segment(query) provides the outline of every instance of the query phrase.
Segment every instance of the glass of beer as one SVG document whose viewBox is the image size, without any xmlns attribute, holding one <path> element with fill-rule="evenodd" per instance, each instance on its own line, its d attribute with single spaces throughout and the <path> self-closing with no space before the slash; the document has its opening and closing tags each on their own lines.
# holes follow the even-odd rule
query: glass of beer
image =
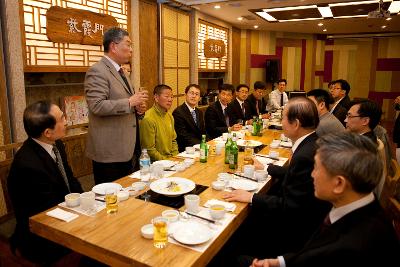
<svg viewBox="0 0 400 267">
<path fill-rule="evenodd" d="M 105 192 L 106 210 L 108 214 L 116 213 L 118 211 L 118 207 L 117 190 L 114 188 L 106 188 Z"/>
<path fill-rule="evenodd" d="M 246 165 L 253 165 L 254 163 L 254 158 L 253 160 L 254 154 L 254 149 L 251 147 L 246 146 L 244 152 L 245 152 L 244 155 L 244 160 L 243 164 Z"/>
<path fill-rule="evenodd" d="M 153 242 L 154 247 L 159 248 L 165 248 L 167 244 L 168 240 L 167 224 L 168 222 L 167 218 L 159 216 L 153 219 L 152 220 L 153 227 L 154 231 Z"/>
</svg>

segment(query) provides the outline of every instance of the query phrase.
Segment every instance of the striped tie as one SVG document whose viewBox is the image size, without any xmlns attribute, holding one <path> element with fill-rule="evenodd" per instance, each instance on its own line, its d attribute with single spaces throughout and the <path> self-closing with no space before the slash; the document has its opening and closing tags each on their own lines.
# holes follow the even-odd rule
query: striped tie
<svg viewBox="0 0 400 267">
<path fill-rule="evenodd" d="M 54 144 L 53 147 L 53 151 L 56 157 L 56 161 L 58 168 L 59 169 L 62 176 L 67 186 L 69 192 L 71 192 L 70 187 L 66 173 L 63 165 L 62 160 L 60 153 L 58 149 Z"/>
<path fill-rule="evenodd" d="M 198 125 L 196 113 L 194 109 L 191 111 L 191 114 L 196 125 Z"/>
</svg>

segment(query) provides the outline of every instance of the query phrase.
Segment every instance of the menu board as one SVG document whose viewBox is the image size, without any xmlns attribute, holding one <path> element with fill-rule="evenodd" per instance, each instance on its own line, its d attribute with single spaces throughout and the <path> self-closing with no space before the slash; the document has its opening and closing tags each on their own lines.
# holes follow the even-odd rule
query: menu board
<svg viewBox="0 0 400 267">
<path fill-rule="evenodd" d="M 65 114 L 66 115 L 67 125 L 69 126 L 88 123 L 88 109 L 86 101 L 84 96 L 66 96 L 63 101 Z"/>
</svg>

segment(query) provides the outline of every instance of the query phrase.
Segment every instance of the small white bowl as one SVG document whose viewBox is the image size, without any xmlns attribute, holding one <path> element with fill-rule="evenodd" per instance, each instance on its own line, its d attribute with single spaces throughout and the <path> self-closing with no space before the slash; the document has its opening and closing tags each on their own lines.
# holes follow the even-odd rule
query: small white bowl
<svg viewBox="0 0 400 267">
<path fill-rule="evenodd" d="M 220 204 L 215 204 L 210 206 L 210 214 L 213 220 L 218 220 L 222 219 L 225 215 L 226 211 L 224 206 Z"/>
<path fill-rule="evenodd" d="M 189 154 L 194 154 L 195 152 L 195 148 L 193 147 L 186 147 L 185 150 L 186 153 Z"/>
<path fill-rule="evenodd" d="M 70 193 L 65 196 L 65 202 L 67 207 L 75 207 L 80 205 L 80 194 L 78 193 Z"/>
<path fill-rule="evenodd" d="M 184 171 L 186 168 L 185 164 L 181 163 L 180 163 L 176 165 L 175 166 L 176 171 Z"/>
<path fill-rule="evenodd" d="M 176 210 L 166 210 L 162 212 L 162 217 L 165 217 L 168 221 L 169 223 L 178 221 L 179 217 L 179 212 Z"/>
<path fill-rule="evenodd" d="M 127 191 L 119 191 L 117 194 L 118 201 L 124 201 L 128 199 L 129 197 L 129 192 Z"/>
<path fill-rule="evenodd" d="M 211 184 L 212 188 L 219 191 L 224 189 L 225 187 L 225 183 L 226 185 L 225 181 L 219 180 L 215 181 L 214 180 Z"/>
<path fill-rule="evenodd" d="M 132 183 L 132 186 L 131 186 L 133 190 L 138 191 L 142 190 L 145 188 L 146 184 L 143 182 L 136 182 Z"/>
<path fill-rule="evenodd" d="M 254 174 L 254 175 L 258 182 L 266 180 L 268 173 L 267 171 L 263 170 L 256 170 Z"/>
<path fill-rule="evenodd" d="M 187 168 L 194 164 L 195 160 L 190 158 L 191 159 L 185 159 L 183 162 L 183 163 Z"/>
<path fill-rule="evenodd" d="M 154 232 L 153 225 L 151 224 L 147 224 L 141 227 L 141 234 L 144 238 L 149 239 L 153 239 Z"/>
</svg>

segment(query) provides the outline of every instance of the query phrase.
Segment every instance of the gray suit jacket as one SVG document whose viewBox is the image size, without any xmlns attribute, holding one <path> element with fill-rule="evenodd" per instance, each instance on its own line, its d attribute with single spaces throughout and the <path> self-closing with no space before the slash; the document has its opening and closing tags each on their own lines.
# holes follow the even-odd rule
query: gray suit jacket
<svg viewBox="0 0 400 267">
<path fill-rule="evenodd" d="M 133 93 L 133 88 L 129 89 L 124 82 L 120 75 L 112 64 L 107 58 L 103 57 L 99 62 L 94 65 L 87 71 L 84 84 L 86 99 L 89 110 L 89 127 L 86 148 L 86 153 L 88 157 L 95 161 L 104 163 L 129 161 L 133 157 L 136 140 L 136 119 L 135 110 L 130 108 L 128 99 Z"/>
</svg>

